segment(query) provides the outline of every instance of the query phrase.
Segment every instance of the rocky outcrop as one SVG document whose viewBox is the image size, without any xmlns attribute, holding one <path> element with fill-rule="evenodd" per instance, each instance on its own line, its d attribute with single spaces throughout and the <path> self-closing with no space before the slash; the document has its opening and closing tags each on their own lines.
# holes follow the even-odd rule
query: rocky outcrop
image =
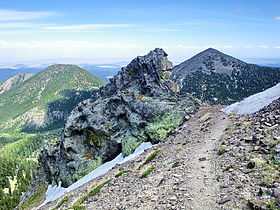
<svg viewBox="0 0 280 210">
<path fill-rule="evenodd" d="M 194 112 L 198 106 L 198 102 L 189 96 L 180 97 L 176 94 L 177 88 L 175 83 L 169 80 L 171 72 L 172 66 L 171 62 L 167 59 L 167 54 L 161 49 L 156 49 L 145 56 L 141 56 L 136 58 L 119 72 L 107 85 L 100 89 L 99 96 L 97 100 L 90 99 L 82 102 L 73 110 L 67 121 L 61 141 L 45 150 L 41 153 L 40 160 L 46 173 L 49 183 L 62 181 L 62 186 L 67 186 L 74 182 L 100 164 L 112 159 L 121 152 L 126 155 L 130 154 L 142 142 L 149 141 L 153 143 L 157 143 L 164 140 L 167 135 L 174 130 L 185 120 L 187 115 Z"/>
<path fill-rule="evenodd" d="M 18 74 L 10 78 L 3 83 L 0 87 L 0 94 L 4 94 L 3 93 L 8 91 L 18 86 L 31 77 L 33 75 L 30 73 L 21 73 L 19 74 Z"/>
<path fill-rule="evenodd" d="M 234 102 L 239 101 L 249 96 L 265 90 L 275 85 L 280 82 L 280 69 L 260 66 L 246 63 L 237 59 L 222 53 L 217 50 L 211 48 L 202 52 L 190 59 L 174 67 L 172 75 L 172 79 L 176 81 L 180 84 L 181 92 L 182 94 L 189 93 L 202 100 L 215 104 L 230 104 Z"/>
</svg>

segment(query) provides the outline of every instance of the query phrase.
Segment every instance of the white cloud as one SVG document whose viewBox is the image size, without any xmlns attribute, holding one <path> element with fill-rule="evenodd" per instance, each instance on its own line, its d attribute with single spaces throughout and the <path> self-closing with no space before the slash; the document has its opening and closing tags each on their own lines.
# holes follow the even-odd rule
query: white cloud
<svg viewBox="0 0 280 210">
<path fill-rule="evenodd" d="M 274 19 L 280 21 L 280 16 L 276 16 L 275 18 L 274 16 Z"/>
<path fill-rule="evenodd" d="M 8 10 L 0 9 L 0 22 L 11 21 L 22 21 L 39 19 L 47 17 L 56 15 L 56 13 L 55 12 L 43 11 L 24 11 L 12 10 Z"/>
<path fill-rule="evenodd" d="M 126 28 L 134 27 L 136 25 L 128 24 L 90 24 L 70 25 L 64 25 L 46 24 L 42 24 L 31 22 L 2 22 L 0 25 L 0 30 L 4 31 L 13 30 L 18 30 L 31 29 L 52 32 L 85 32 L 98 31 L 111 29 Z"/>
<path fill-rule="evenodd" d="M 264 49 L 268 49 L 271 48 L 267 45 L 260 45 L 256 47 Z"/>
<path fill-rule="evenodd" d="M 102 63 L 106 62 L 110 60 L 112 61 L 116 59 L 118 61 L 125 60 L 129 60 L 137 55 L 144 53 L 151 49 L 151 48 L 143 43 L 138 43 L 122 41 L 93 41 L 71 40 L 63 40 L 53 41 L 49 40 L 41 41 L 42 40 L 34 41 L 20 41 L 0 40 L 0 63 L 21 63 L 27 61 L 38 61 L 48 59 L 55 59 L 59 62 L 67 62 L 71 63 L 77 60 L 81 61 L 86 60 L 90 60 L 91 62 Z"/>
<path fill-rule="evenodd" d="M 26 22 L 4 22 L 0 24 L 0 30 L 10 30 L 8 29 L 16 30 L 29 29 L 34 28 L 34 29 L 42 26 L 44 25 L 32 23 Z"/>
<path fill-rule="evenodd" d="M 77 25 L 54 25 L 42 27 L 43 30 L 52 31 L 71 31 L 71 32 L 75 31 L 79 32 L 80 31 L 91 31 L 107 29 L 120 28 L 129 28 L 135 26 L 131 24 L 79 24 Z"/>
</svg>

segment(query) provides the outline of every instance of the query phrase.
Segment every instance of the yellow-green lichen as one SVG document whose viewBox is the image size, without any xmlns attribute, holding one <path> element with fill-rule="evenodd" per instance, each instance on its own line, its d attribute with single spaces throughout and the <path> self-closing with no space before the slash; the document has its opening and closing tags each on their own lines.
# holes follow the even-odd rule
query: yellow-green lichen
<svg viewBox="0 0 280 210">
<path fill-rule="evenodd" d="M 122 153 L 126 156 L 132 154 L 137 147 L 141 144 L 141 140 L 140 142 L 139 139 L 133 136 L 129 136 L 125 137 L 122 141 Z"/>
<path fill-rule="evenodd" d="M 104 134 L 98 133 L 91 131 L 87 131 L 86 137 L 87 135 L 87 142 L 91 145 L 99 148 L 103 145 L 102 144 L 106 138 L 106 136 Z"/>
<path fill-rule="evenodd" d="M 183 121 L 183 116 L 185 116 L 181 113 L 176 112 L 174 113 L 167 113 L 157 118 L 151 123 L 148 124 L 145 130 L 151 139 L 161 141 L 165 139 L 169 133 L 176 129 Z"/>
</svg>

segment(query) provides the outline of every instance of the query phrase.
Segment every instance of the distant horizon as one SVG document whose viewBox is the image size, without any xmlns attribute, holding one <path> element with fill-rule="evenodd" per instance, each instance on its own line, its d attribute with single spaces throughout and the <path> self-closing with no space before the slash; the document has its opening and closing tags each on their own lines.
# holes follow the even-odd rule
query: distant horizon
<svg viewBox="0 0 280 210">
<path fill-rule="evenodd" d="M 50 59 L 52 58 L 41 60 L 35 60 L 11 62 L 1 62 L 0 60 L 0 68 L 5 68 L 20 66 L 21 65 L 29 67 L 33 67 L 54 64 L 66 64 L 87 65 L 85 64 L 92 65 L 114 65 L 123 66 L 128 64 L 131 60 L 137 56 L 140 56 L 145 54 L 149 52 L 149 51 L 144 52 L 144 53 L 133 56 L 129 58 L 113 58 L 115 59 L 109 58 L 98 59 L 94 58 L 81 59 L 77 58 L 56 58 Z M 279 58 L 259 57 L 245 57 L 241 58 L 227 52 L 219 50 L 220 51 L 248 63 L 259 64 L 280 64 L 280 56 Z M 173 62 L 174 66 L 184 61 L 189 59 L 202 51 L 207 49 L 206 47 L 205 49 L 189 55 L 184 58 L 183 57 L 179 60 L 174 60 L 173 61 L 172 56 L 169 55 L 169 60 Z"/>
</svg>

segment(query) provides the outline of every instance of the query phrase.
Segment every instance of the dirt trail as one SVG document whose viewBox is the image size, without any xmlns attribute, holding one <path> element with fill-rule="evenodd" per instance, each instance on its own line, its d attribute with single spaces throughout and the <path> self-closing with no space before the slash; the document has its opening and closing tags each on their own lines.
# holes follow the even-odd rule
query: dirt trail
<svg viewBox="0 0 280 210">
<path fill-rule="evenodd" d="M 218 143 L 222 136 L 224 131 L 229 124 L 229 120 L 223 114 L 213 110 L 202 109 L 200 114 L 199 123 L 195 119 L 193 123 L 189 125 L 192 127 L 200 127 L 204 132 L 200 134 L 200 138 L 194 138 L 191 147 L 190 154 L 190 172 L 191 176 L 188 182 L 192 198 L 188 205 L 190 209 L 199 210 L 214 210 L 218 209 L 216 202 L 217 195 L 219 187 L 216 178 L 216 169 L 215 160 L 217 152 L 217 147 Z"/>
<path fill-rule="evenodd" d="M 191 119 L 179 128 L 177 132 L 172 135 L 163 143 L 146 152 L 133 161 L 117 167 L 101 178 L 67 195 L 69 201 L 60 207 L 60 209 L 67 209 L 95 185 L 109 178 L 112 180 L 102 188 L 99 193 L 94 196 L 86 198 L 82 204 L 88 209 L 107 210 L 134 210 L 152 210 L 156 209 L 161 210 L 169 209 L 182 210 L 215 210 L 219 209 L 216 202 L 219 185 L 216 180 L 216 171 L 215 160 L 217 156 L 217 146 L 224 131 L 230 122 L 226 116 L 221 112 L 219 107 L 202 107 Z M 160 152 L 154 159 L 139 170 L 139 166 L 152 151 L 150 150 L 159 150 Z M 149 166 L 155 169 L 145 178 L 141 178 L 141 174 Z M 127 172 L 120 176 L 115 176 L 121 169 Z M 55 202 L 47 207 L 44 209 L 50 209 L 50 206 L 55 206 Z"/>
</svg>

